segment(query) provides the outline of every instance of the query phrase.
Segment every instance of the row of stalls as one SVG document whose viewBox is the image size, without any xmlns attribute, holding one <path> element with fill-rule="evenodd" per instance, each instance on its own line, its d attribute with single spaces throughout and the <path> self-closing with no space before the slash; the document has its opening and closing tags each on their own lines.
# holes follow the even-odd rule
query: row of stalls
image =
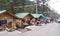
<svg viewBox="0 0 60 36">
<path fill-rule="evenodd" d="M 44 15 L 42 14 L 36 14 L 24 13 L 19 13 L 15 14 L 11 11 L 2 10 L 4 11 L 0 11 L 0 26 L 4 29 L 8 28 L 9 29 L 13 28 L 16 29 L 17 28 L 16 25 L 20 26 L 22 29 L 23 25 L 22 22 L 23 24 L 23 20 L 27 19 L 36 18 L 43 17 L 44 19 Z"/>
<path fill-rule="evenodd" d="M 27 20 L 27 22 L 31 22 L 31 23 L 28 23 L 28 25 L 31 25 L 31 23 L 33 23 L 37 21 L 37 19 L 42 20 L 42 18 L 45 18 L 45 16 L 43 14 L 17 13 L 17 14 L 15 14 L 17 17 L 22 18 L 23 20 Z M 30 20 L 30 21 L 29 21 Z M 25 25 L 25 24 L 24 24 Z M 27 24 L 26 25 L 27 25 Z"/>
</svg>

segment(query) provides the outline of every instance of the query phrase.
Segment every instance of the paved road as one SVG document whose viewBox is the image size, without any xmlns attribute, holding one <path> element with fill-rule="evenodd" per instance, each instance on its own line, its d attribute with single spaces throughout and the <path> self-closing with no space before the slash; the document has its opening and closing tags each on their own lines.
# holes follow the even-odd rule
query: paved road
<svg viewBox="0 0 60 36">
<path fill-rule="evenodd" d="M 9 32 L 2 33 L 1 31 L 0 36 L 60 36 L 60 24 L 56 23 L 49 23 L 49 24 L 41 26 L 31 26 L 31 29 L 33 30 L 29 31 L 28 31 L 24 33 L 12 32 L 13 33 Z"/>
</svg>

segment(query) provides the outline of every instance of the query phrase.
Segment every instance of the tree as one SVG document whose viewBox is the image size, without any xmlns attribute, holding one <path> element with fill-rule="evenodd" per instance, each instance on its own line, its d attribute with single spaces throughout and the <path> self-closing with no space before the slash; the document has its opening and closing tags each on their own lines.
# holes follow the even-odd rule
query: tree
<svg viewBox="0 0 60 36">
<path fill-rule="evenodd" d="M 15 8 L 13 7 L 23 6 L 25 5 L 25 0 L 0 0 L 0 4 L 1 10 L 10 10 L 14 11 Z M 22 9 L 22 12 L 23 10 L 24 6 Z M 18 7 L 18 9 L 19 9 L 19 8 Z M 18 13 L 18 12 L 17 11 L 17 13 Z"/>
</svg>

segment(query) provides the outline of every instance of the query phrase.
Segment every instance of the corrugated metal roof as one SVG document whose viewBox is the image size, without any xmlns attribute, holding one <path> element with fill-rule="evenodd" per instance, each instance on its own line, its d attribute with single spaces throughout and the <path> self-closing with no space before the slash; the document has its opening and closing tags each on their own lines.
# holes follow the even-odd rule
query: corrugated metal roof
<svg viewBox="0 0 60 36">
<path fill-rule="evenodd" d="M 14 15 L 18 16 L 20 18 L 24 18 L 25 16 L 29 14 L 30 13 L 18 13 Z"/>
</svg>

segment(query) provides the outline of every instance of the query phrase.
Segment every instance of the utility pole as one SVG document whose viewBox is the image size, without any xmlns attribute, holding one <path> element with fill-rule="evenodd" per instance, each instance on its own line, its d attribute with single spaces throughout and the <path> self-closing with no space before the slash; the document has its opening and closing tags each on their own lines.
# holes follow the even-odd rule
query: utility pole
<svg viewBox="0 0 60 36">
<path fill-rule="evenodd" d="M 36 5 L 36 16 L 37 18 L 38 10 L 38 6 L 37 2 L 38 0 L 35 1 Z"/>
</svg>

